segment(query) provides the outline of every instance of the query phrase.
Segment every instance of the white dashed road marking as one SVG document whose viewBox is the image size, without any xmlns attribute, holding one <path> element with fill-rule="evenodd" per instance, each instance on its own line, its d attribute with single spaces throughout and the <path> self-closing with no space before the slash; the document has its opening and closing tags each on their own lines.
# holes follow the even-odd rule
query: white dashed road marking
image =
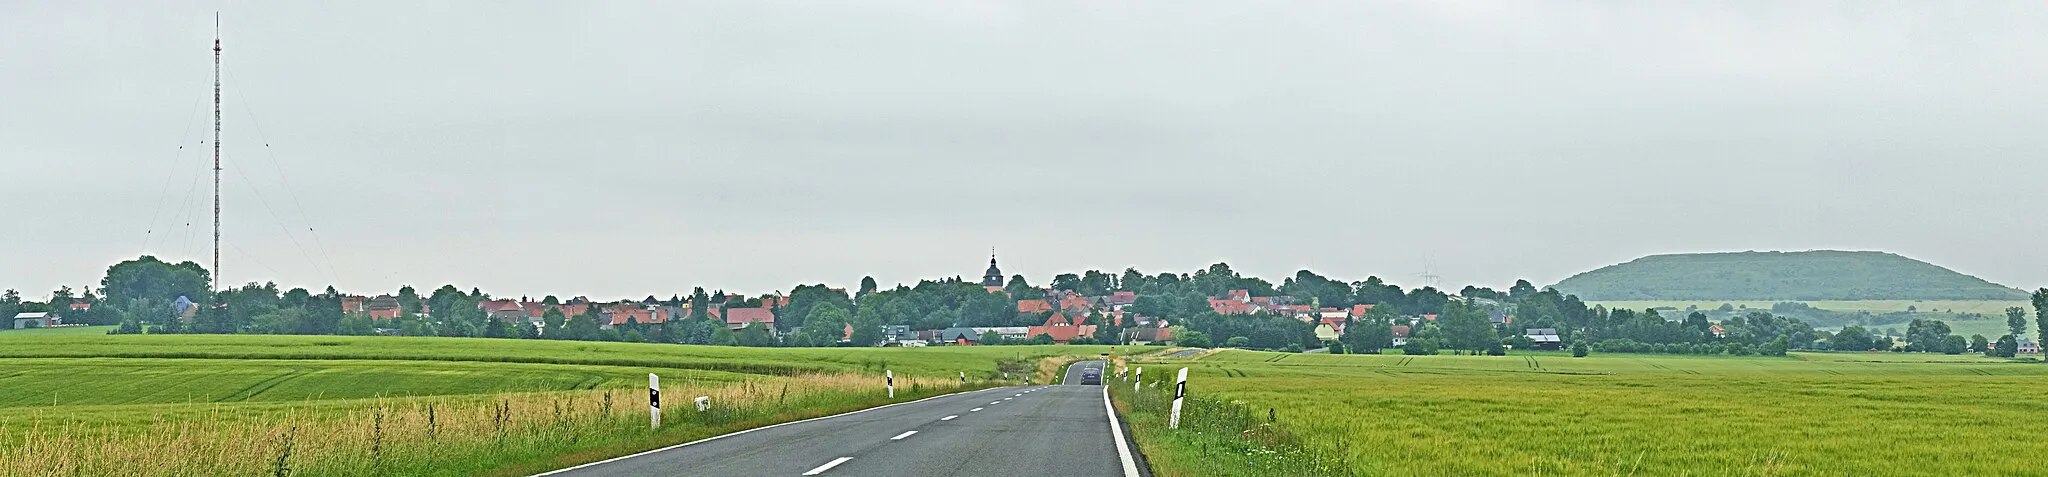
<svg viewBox="0 0 2048 477">
<path fill-rule="evenodd" d="M 985 408 L 974 408 L 969 411 L 971 412 L 977 412 L 982 410 Z"/>
<path fill-rule="evenodd" d="M 948 421 L 954 419 L 958 417 L 957 415 L 951 415 L 945 417 L 940 420 L 943 421 Z"/>
<path fill-rule="evenodd" d="M 890 440 L 901 440 L 919 432 L 912 429 L 912 431 L 908 431 L 891 438 Z"/>
<path fill-rule="evenodd" d="M 819 475 L 830 469 L 846 462 L 852 459 L 851 457 L 840 457 L 825 464 L 809 471 L 803 474 L 805 476 L 812 476 Z"/>
</svg>

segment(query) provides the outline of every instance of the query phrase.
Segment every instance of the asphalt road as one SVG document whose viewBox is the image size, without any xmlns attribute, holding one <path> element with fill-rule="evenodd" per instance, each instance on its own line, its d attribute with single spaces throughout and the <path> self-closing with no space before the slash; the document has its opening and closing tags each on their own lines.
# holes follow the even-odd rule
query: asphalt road
<svg viewBox="0 0 2048 477">
<path fill-rule="evenodd" d="M 1137 477 L 1134 449 L 1129 449 L 1121 429 L 1113 431 L 1104 386 L 1078 385 L 1082 369 L 1104 366 L 1102 360 L 1072 364 L 1064 381 L 1075 385 L 1005 387 L 957 394 L 759 429 L 544 474 L 550 476 L 965 476 L 969 475 Z"/>
</svg>

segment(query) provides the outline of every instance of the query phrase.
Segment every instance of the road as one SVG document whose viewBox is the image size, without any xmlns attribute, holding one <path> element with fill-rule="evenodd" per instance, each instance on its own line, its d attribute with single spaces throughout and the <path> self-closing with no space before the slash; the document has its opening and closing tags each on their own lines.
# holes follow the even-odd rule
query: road
<svg viewBox="0 0 2048 477">
<path fill-rule="evenodd" d="M 976 475 L 1051 476 L 1138 476 L 1134 449 L 1128 448 L 1126 429 L 1113 429 L 1103 386 L 1079 385 L 1081 370 L 1105 366 L 1101 360 L 1072 364 L 1063 381 L 1074 385 L 1004 387 L 950 395 L 748 431 L 539 475 L 554 477 L 585 476 L 904 476 L 908 477 Z"/>
</svg>

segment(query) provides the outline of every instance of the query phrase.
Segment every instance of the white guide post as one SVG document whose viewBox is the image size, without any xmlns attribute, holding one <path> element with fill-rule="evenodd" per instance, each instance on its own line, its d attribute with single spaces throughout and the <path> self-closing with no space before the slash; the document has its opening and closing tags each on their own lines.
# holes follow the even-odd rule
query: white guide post
<svg viewBox="0 0 2048 477">
<path fill-rule="evenodd" d="M 695 398 L 695 402 L 699 411 L 702 412 L 708 411 L 709 405 L 709 396 L 700 396 Z"/>
<path fill-rule="evenodd" d="M 1133 380 L 1133 392 L 1137 392 L 1141 389 L 1142 381 L 1142 374 L 1143 368 L 1141 367 L 1137 367 L 1135 373 L 1135 377 Z"/>
<path fill-rule="evenodd" d="M 893 374 L 893 370 L 885 370 L 886 383 L 888 390 L 888 396 L 893 399 L 894 397 Z"/>
<path fill-rule="evenodd" d="M 960 371 L 960 381 L 963 386 L 967 383 L 967 379 L 965 375 L 963 370 L 961 373 Z"/>
<path fill-rule="evenodd" d="M 1187 375 L 1187 368 L 1180 368 L 1178 375 L 1173 402 L 1172 401 L 1169 429 L 1177 429 L 1180 417 L 1185 391 Z"/>
<path fill-rule="evenodd" d="M 650 373 L 649 378 L 651 428 L 658 428 L 661 423 L 660 392 L 659 381 L 658 375 Z"/>
</svg>

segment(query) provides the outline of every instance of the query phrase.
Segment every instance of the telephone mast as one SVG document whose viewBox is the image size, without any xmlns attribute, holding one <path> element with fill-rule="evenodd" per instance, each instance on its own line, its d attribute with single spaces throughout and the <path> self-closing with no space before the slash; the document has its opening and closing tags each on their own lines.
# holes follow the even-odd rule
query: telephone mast
<svg viewBox="0 0 2048 477">
<path fill-rule="evenodd" d="M 221 78 L 220 71 L 221 65 L 220 14 L 216 11 L 216 40 L 213 50 L 215 54 L 214 75 L 214 126 L 213 147 L 214 151 L 213 166 L 214 197 L 213 210 L 213 259 L 212 278 L 213 290 L 217 296 L 222 276 L 220 265 L 220 242 L 221 234 L 220 203 L 221 147 L 220 140 L 222 120 L 221 109 Z"/>
</svg>

